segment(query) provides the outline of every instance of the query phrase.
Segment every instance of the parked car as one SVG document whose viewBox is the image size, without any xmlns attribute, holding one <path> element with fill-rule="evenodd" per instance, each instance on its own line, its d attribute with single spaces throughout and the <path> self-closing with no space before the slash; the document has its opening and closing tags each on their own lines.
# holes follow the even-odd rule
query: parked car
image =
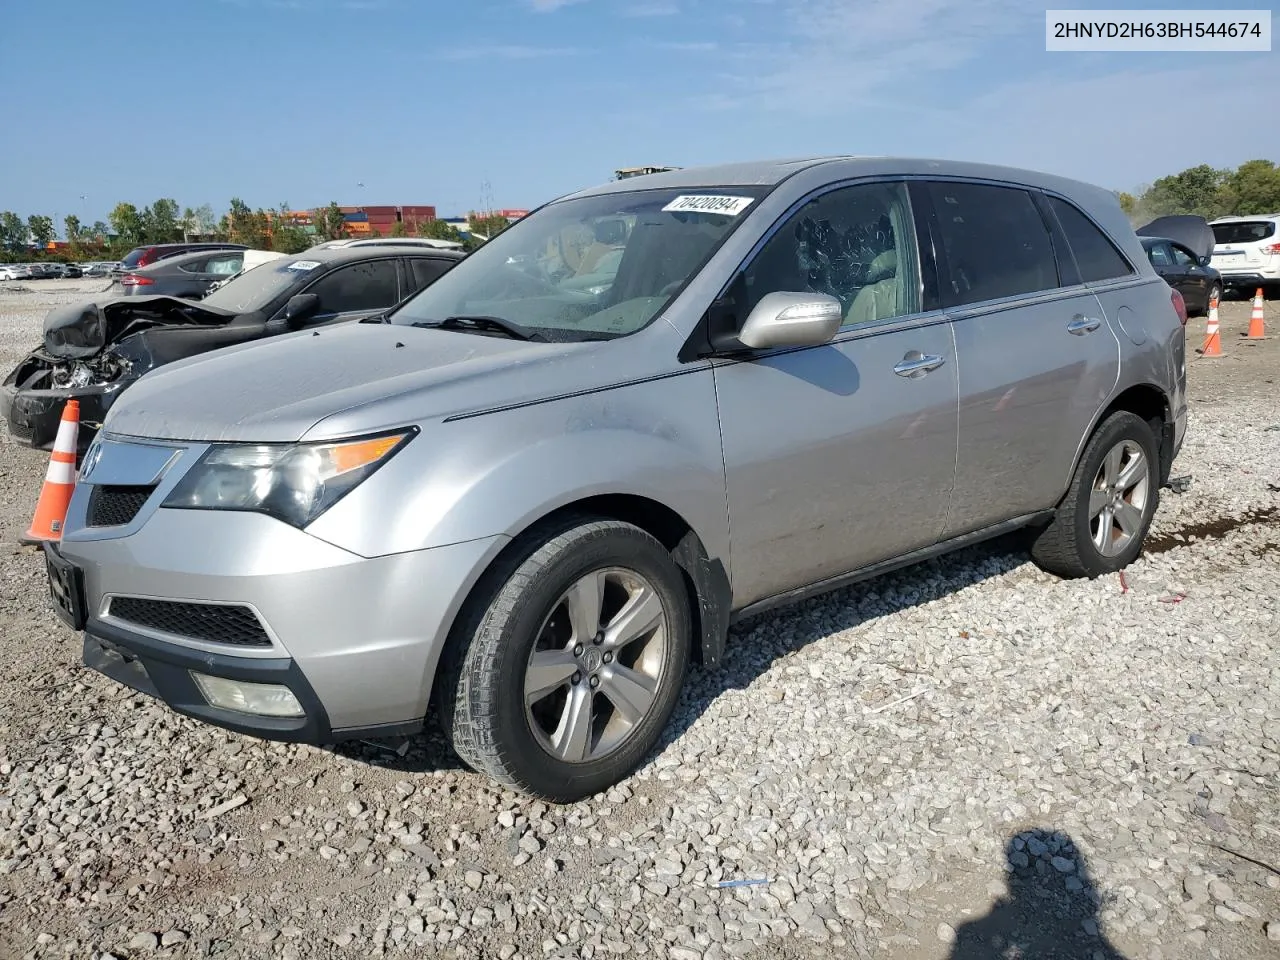
<svg viewBox="0 0 1280 960">
<path fill-rule="evenodd" d="M 31 279 L 31 270 L 26 264 L 0 264 L 0 281 L 17 280 Z"/>
<path fill-rule="evenodd" d="M 101 262 L 84 265 L 83 270 L 84 277 L 102 277 L 111 276 L 116 270 L 121 268 L 121 264 L 117 262 Z"/>
<path fill-rule="evenodd" d="M 1207 221 L 1198 215 L 1160 217 L 1136 231 L 1148 256 L 1157 273 L 1182 294 L 1189 313 L 1196 315 L 1208 314 L 1210 301 L 1221 298 L 1223 291 L 1221 276 L 1210 264 L 1215 242 L 1214 234 Z"/>
<path fill-rule="evenodd" d="M 331 249 L 353 247 L 397 245 L 411 245 L 422 246 L 439 249 L 460 249 L 464 247 L 462 242 L 430 238 L 401 238 L 387 237 L 385 238 L 345 239 L 323 241 L 310 249 Z"/>
<path fill-rule="evenodd" d="M 85 451 L 106 411 L 122 392 L 144 374 L 163 365 L 232 344 L 245 344 L 281 333 L 378 315 L 435 280 L 462 257 L 450 251 L 390 247 L 350 251 L 338 250 L 269 262 L 239 275 L 198 302 L 171 296 L 108 296 L 56 308 L 45 318 L 43 343 L 12 370 L 0 387 L 0 409 L 14 438 L 38 448 L 51 449 L 66 400 L 77 398 L 81 410 L 80 451 Z"/>
<path fill-rule="evenodd" d="M 83 277 L 83 271 L 79 264 L 73 263 L 63 264 L 63 275 L 68 278 L 78 279 Z"/>
<path fill-rule="evenodd" d="M 460 758 L 502 783 L 560 802 L 589 796 L 629 774 L 656 744 L 678 698 L 689 660 L 719 663 L 733 620 L 1019 528 L 1029 528 L 1035 562 L 1060 576 L 1103 576 L 1137 558 L 1186 428 L 1184 301 L 1156 274 L 1111 191 L 1048 175 L 969 163 L 838 158 L 680 170 L 606 184 L 547 204 L 481 247 L 380 323 L 340 325 L 196 358 L 148 374 L 112 407 L 75 486 L 60 544 L 45 547 L 54 603 L 83 638 L 85 663 L 194 717 L 269 739 L 317 742 L 405 734 L 437 715 Z M 556 241 L 620 219 L 628 224 L 624 254 L 603 294 L 564 287 L 575 274 Z"/>
<path fill-rule="evenodd" d="M 201 299 L 215 284 L 241 272 L 246 250 L 224 250 L 220 251 L 200 251 L 167 257 L 148 266 L 124 273 L 116 277 L 107 292 L 125 296 L 149 296 L 160 295 L 190 299 Z"/>
<path fill-rule="evenodd" d="M 124 259 L 115 268 L 113 272 L 120 273 L 129 272 L 167 258 L 189 252 L 227 250 L 244 250 L 249 248 L 243 244 L 216 242 L 193 242 L 185 243 L 156 244 L 137 247 L 129 252 Z"/>
<path fill-rule="evenodd" d="M 1223 285 L 1227 290 L 1237 293 L 1251 293 L 1261 286 L 1266 296 L 1274 296 L 1280 288 L 1280 213 L 1261 216 L 1243 216 L 1219 218 L 1210 223 L 1216 242 L 1213 252 L 1212 266 L 1220 272 Z"/>
</svg>

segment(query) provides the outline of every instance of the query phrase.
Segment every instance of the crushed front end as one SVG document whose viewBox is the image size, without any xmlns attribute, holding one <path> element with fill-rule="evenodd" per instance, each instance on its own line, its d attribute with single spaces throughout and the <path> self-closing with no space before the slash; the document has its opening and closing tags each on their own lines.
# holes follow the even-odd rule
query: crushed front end
<svg viewBox="0 0 1280 960">
<path fill-rule="evenodd" d="M 82 360 L 56 359 L 37 349 L 23 359 L 9 374 L 0 387 L 0 413 L 7 422 L 9 433 L 20 442 L 42 450 L 52 449 L 63 410 L 68 400 L 75 399 L 79 402 L 81 419 L 78 440 L 79 453 L 83 453 L 90 444 L 108 409 L 123 388 L 138 378 L 129 360 L 110 351 Z"/>
</svg>

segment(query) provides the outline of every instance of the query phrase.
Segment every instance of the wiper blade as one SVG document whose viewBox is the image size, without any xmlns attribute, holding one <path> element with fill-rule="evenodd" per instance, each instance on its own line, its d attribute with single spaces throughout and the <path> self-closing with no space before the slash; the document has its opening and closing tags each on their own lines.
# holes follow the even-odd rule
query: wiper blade
<svg viewBox="0 0 1280 960">
<path fill-rule="evenodd" d="M 476 331 L 498 333 L 513 339 L 523 341 L 544 341 L 545 337 L 540 333 L 495 316 L 481 315 L 459 315 L 448 317 L 441 321 L 422 321 L 411 324 L 412 327 L 455 330 L 467 332 Z"/>
</svg>

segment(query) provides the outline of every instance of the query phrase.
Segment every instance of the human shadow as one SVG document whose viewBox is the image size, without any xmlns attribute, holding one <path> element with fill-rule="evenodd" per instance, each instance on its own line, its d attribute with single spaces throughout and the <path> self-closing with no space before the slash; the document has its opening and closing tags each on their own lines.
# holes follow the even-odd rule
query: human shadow
<svg viewBox="0 0 1280 960">
<path fill-rule="evenodd" d="M 960 925 L 948 960 L 996 960 L 1014 956 L 1028 960 L 1126 960 L 1110 942 L 1101 930 L 1099 910 L 1104 898 L 1095 885 L 1084 856 L 1067 835 L 1059 831 L 1032 828 L 1011 837 L 1006 845 L 1007 893 L 994 902 L 988 914 Z"/>
</svg>

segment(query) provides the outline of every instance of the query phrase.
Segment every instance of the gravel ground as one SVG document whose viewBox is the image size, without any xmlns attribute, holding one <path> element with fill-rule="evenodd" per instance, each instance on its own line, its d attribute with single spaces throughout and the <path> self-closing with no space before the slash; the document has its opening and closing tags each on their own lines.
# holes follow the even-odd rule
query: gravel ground
<svg viewBox="0 0 1280 960">
<path fill-rule="evenodd" d="M 1026 958 L 1259 958 L 1280 956 L 1280 673 L 1276 656 L 1280 586 L 1280 405 L 1273 382 L 1280 360 L 1278 342 L 1241 343 L 1248 303 L 1223 305 L 1224 360 L 1192 360 L 1193 424 L 1175 473 L 1195 475 L 1189 493 L 1164 496 L 1148 553 L 1124 576 L 1066 584 L 1035 570 L 1014 538 L 989 544 L 738 626 L 722 672 L 695 672 L 662 748 L 633 779 L 596 800 L 562 808 L 522 799 L 457 766 L 435 733 L 414 740 L 403 757 L 378 744 L 330 750 L 270 744 L 203 726 L 80 668 L 78 642 L 46 609 L 41 558 L 15 545 L 0 549 L 0 776 L 0 957 L 360 957 L 398 955 L 519 958 L 632 956 L 695 960 L 743 957 Z M 48 306 L 98 288 L 98 281 L 44 281 L 0 294 L 0 359 L 5 371 L 33 344 Z M 0 519 L 6 544 L 28 523 L 46 458 L 8 442 L 0 447 Z M 1205 322 L 1193 319 L 1187 336 L 1198 347 Z"/>
</svg>

